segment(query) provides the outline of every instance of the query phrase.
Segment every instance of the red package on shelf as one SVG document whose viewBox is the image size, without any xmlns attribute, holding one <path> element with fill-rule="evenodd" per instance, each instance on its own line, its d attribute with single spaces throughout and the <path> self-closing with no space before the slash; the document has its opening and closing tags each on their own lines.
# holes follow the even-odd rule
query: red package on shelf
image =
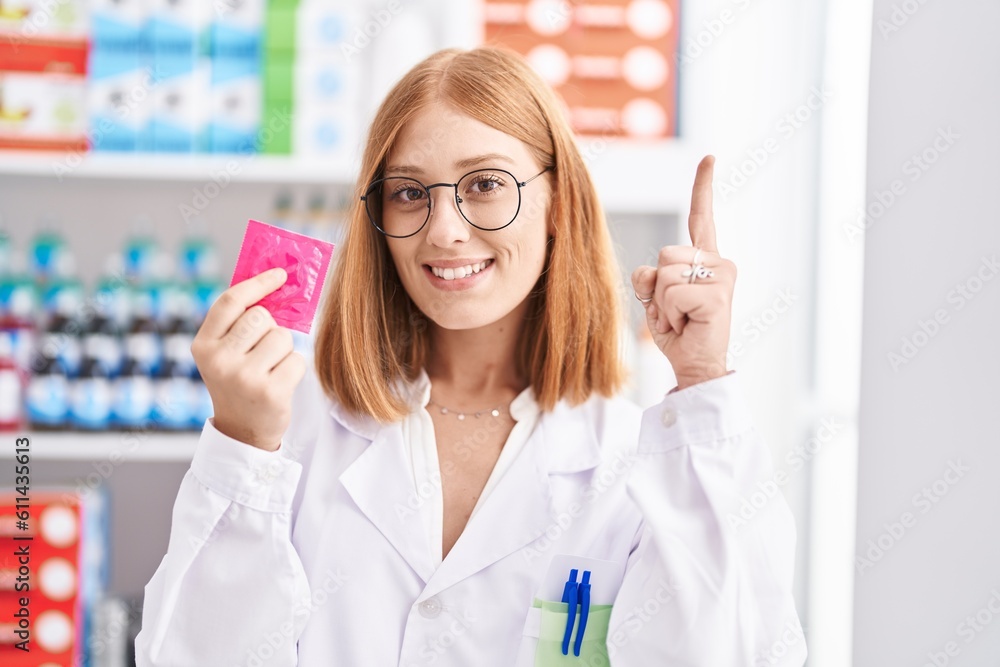
<svg viewBox="0 0 1000 667">
<path fill-rule="evenodd" d="M 88 42 L 84 40 L 26 38 L 21 35 L 0 35 L 0 148 L 26 150 L 88 151 L 86 101 L 86 78 L 88 58 Z"/>
<path fill-rule="evenodd" d="M 92 568 L 88 564 L 87 547 L 103 557 L 102 548 L 88 542 L 97 538 L 88 530 L 87 505 L 74 490 L 31 490 L 27 500 L 14 491 L 0 490 L 0 665 L 17 665 L 25 667 L 79 664 L 85 649 L 85 616 L 87 589 L 94 586 Z M 17 513 L 26 507 L 30 516 L 24 522 Z M 17 648 L 21 642 L 30 651 Z"/>
</svg>

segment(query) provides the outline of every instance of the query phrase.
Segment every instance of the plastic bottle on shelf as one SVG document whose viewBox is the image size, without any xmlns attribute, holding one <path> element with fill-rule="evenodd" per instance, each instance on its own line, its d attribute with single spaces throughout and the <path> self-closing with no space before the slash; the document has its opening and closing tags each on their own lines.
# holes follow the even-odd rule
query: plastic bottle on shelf
<svg viewBox="0 0 1000 667">
<path fill-rule="evenodd" d="M 131 293 L 129 281 L 125 274 L 123 255 L 115 253 L 108 256 L 102 274 L 97 283 L 93 293 L 94 306 L 112 320 L 119 331 L 123 331 L 130 323 L 130 309 Z"/>
<path fill-rule="evenodd" d="M 153 379 L 144 365 L 132 358 L 126 358 L 119 375 L 114 381 L 112 387 L 112 420 L 114 427 L 122 429 L 134 429 L 145 428 L 153 417 L 154 394 L 155 390 Z"/>
<path fill-rule="evenodd" d="M 198 280 L 189 287 L 192 294 L 194 306 L 194 319 L 196 323 L 196 330 L 204 319 L 209 309 L 215 301 L 223 292 L 226 288 L 225 284 L 219 280 L 215 279 Z"/>
<path fill-rule="evenodd" d="M 182 242 L 179 255 L 179 277 L 183 280 L 192 281 L 217 278 L 220 271 L 219 260 L 215 245 L 207 236 L 204 229 L 204 220 L 198 217 L 191 220 L 191 234 Z"/>
<path fill-rule="evenodd" d="M 126 241 L 123 253 L 124 265 L 124 275 L 129 279 L 141 282 L 149 280 L 154 271 L 154 265 L 160 253 L 159 246 L 155 239 L 152 221 L 146 214 L 135 218 L 132 227 L 132 234 Z"/>
<path fill-rule="evenodd" d="M 0 431 L 15 431 L 23 428 L 24 424 L 23 398 L 24 394 L 24 375 L 15 360 L 12 337 L 8 331 L 0 331 Z"/>
<path fill-rule="evenodd" d="M 214 415 L 214 409 L 210 395 L 197 368 L 198 367 L 194 367 L 191 376 L 191 382 L 193 387 L 194 403 L 191 413 L 191 428 L 197 430 L 201 430 L 205 424 L 206 420 Z"/>
<path fill-rule="evenodd" d="M 300 220 L 293 207 L 293 198 L 290 192 L 286 191 L 282 191 L 277 195 L 273 209 L 271 224 L 295 232 L 300 232 Z"/>
<path fill-rule="evenodd" d="M 80 319 L 85 310 L 85 291 L 81 281 L 73 277 L 60 276 L 36 283 L 40 299 L 43 313 L 43 317 L 50 316 L 57 311 L 75 321 Z"/>
<path fill-rule="evenodd" d="M 54 303 L 43 331 L 39 336 L 38 349 L 46 356 L 54 357 L 60 362 L 66 375 L 71 378 L 76 376 L 80 369 L 82 354 L 79 324 L 75 318 L 80 309 L 75 291 L 67 290 L 59 293 L 52 299 Z"/>
<path fill-rule="evenodd" d="M 326 206 L 326 198 L 322 192 L 314 192 L 309 197 L 307 206 L 307 210 L 304 223 L 300 231 L 305 234 L 314 238 L 326 239 L 329 222 Z"/>
<path fill-rule="evenodd" d="M 113 319 L 100 310 L 95 310 L 94 314 L 85 325 L 82 340 L 83 355 L 94 359 L 101 363 L 110 377 L 114 377 L 120 372 L 124 357 L 124 346 L 119 328 Z"/>
<path fill-rule="evenodd" d="M 32 428 L 38 430 L 58 430 L 66 426 L 69 409 L 69 381 L 62 365 L 55 357 L 40 355 L 32 363 L 33 372 L 28 381 L 25 409 L 28 421 Z"/>
<path fill-rule="evenodd" d="M 44 283 L 57 278 L 71 276 L 75 271 L 75 263 L 69 246 L 53 221 L 47 220 L 42 222 L 42 229 L 31 241 L 28 254 L 29 265 L 28 269 L 34 279 Z"/>
<path fill-rule="evenodd" d="M 28 371 L 37 338 L 37 330 L 36 323 L 39 318 L 39 312 L 37 291 L 33 282 L 22 275 L 12 273 L 0 279 L 0 330 L 8 331 L 11 336 L 14 359 L 22 370 Z"/>
<path fill-rule="evenodd" d="M 85 357 L 81 366 L 80 375 L 71 382 L 70 390 L 69 411 L 70 424 L 75 428 L 87 430 L 107 430 L 111 422 L 111 406 L 112 400 L 110 379 L 102 363 L 95 358 Z"/>
<path fill-rule="evenodd" d="M 190 348 L 199 324 L 195 320 L 195 306 L 191 291 L 176 284 L 171 292 L 169 300 L 164 303 L 165 324 L 162 331 L 164 360 L 173 362 L 183 368 L 188 374 L 195 364 Z"/>
<path fill-rule="evenodd" d="M 194 389 L 190 380 L 190 373 L 174 361 L 167 359 L 163 364 L 154 381 L 155 399 L 153 413 L 153 422 L 157 428 L 167 430 L 185 430 L 191 428 L 192 414 L 194 406 Z"/>
<path fill-rule="evenodd" d="M 158 327 L 153 315 L 153 294 L 146 288 L 133 289 L 131 310 L 133 315 L 130 326 L 124 336 L 125 354 L 144 366 L 151 375 L 156 374 L 159 369 L 162 358 L 162 344 Z"/>
</svg>

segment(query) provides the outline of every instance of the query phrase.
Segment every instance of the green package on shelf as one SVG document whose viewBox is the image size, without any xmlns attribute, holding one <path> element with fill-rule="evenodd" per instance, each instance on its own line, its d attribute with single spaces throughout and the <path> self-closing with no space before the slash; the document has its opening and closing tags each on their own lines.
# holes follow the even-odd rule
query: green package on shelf
<svg viewBox="0 0 1000 667">
<path fill-rule="evenodd" d="M 579 656 L 575 655 L 573 648 L 579 628 L 579 619 L 575 622 L 567 656 L 562 653 L 562 646 L 568 618 L 568 604 L 561 602 L 546 601 L 534 598 L 533 607 L 541 609 L 539 632 L 535 656 L 534 667 L 587 666 L 606 666 L 610 664 L 606 643 L 611 613 L 613 605 L 591 605 L 589 615 Z"/>
<path fill-rule="evenodd" d="M 292 128 L 294 121 L 281 123 L 267 123 L 270 118 L 294 118 L 294 109 L 291 102 L 278 103 L 272 100 L 265 100 L 263 110 L 264 125 L 272 130 L 268 133 L 261 133 L 259 147 L 261 153 L 271 155 L 289 155 L 292 151 Z"/>
<path fill-rule="evenodd" d="M 264 49 L 266 53 L 284 53 L 293 54 L 295 50 L 296 32 L 296 20 L 298 8 L 297 3 L 289 2 L 270 2 L 266 12 L 264 35 Z"/>
<path fill-rule="evenodd" d="M 294 59 L 289 55 L 285 54 L 267 53 L 263 66 L 263 97 L 265 102 L 283 102 L 287 104 L 293 99 L 294 77 Z"/>
</svg>

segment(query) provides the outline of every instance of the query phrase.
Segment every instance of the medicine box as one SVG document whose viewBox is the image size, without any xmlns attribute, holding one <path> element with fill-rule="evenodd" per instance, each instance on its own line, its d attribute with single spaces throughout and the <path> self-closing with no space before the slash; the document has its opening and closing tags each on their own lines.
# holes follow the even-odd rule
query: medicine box
<svg viewBox="0 0 1000 667">
<path fill-rule="evenodd" d="M 94 49 L 136 52 L 144 50 L 146 41 L 147 0 L 89 0 L 91 32 L 91 44 Z"/>
<path fill-rule="evenodd" d="M 155 55 L 165 55 L 184 56 L 198 54 L 207 54 L 208 24 L 214 4 L 200 0 L 147 0 L 148 6 L 147 37 L 150 51 Z"/>
<path fill-rule="evenodd" d="M 265 13 L 265 0 L 215 0 L 213 4 L 214 9 L 210 25 L 210 49 L 213 57 L 238 58 L 256 58 L 260 56 Z"/>
<path fill-rule="evenodd" d="M 257 152 L 257 135 L 261 119 L 261 72 L 259 59 L 214 57 L 211 62 L 211 115 L 209 129 L 210 151 L 218 153 L 240 153 Z"/>
<path fill-rule="evenodd" d="M 150 123 L 153 150 L 157 152 L 190 153 L 204 151 L 207 144 L 208 121 L 210 114 L 210 66 L 208 58 L 200 58 L 191 53 L 185 55 L 154 53 L 153 60 L 156 79 L 152 97 L 153 102 Z"/>
<path fill-rule="evenodd" d="M 91 148 L 98 151 L 143 151 L 152 148 L 148 125 L 153 103 L 153 87 L 155 82 L 152 70 L 141 52 L 95 49 L 90 52 L 88 91 L 89 133 L 92 141 Z"/>
</svg>

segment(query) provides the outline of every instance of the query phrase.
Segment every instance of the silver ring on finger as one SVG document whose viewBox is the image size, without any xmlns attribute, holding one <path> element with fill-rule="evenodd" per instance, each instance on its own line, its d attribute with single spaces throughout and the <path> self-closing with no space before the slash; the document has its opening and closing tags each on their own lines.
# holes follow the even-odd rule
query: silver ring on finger
<svg viewBox="0 0 1000 667">
<path fill-rule="evenodd" d="M 696 251 L 691 263 L 691 268 L 683 271 L 681 275 L 688 278 L 688 284 L 694 283 L 698 278 L 705 279 L 710 278 L 714 276 L 714 272 L 703 265 L 699 264 L 698 261 L 702 251 L 700 248 L 696 248 Z"/>
<path fill-rule="evenodd" d="M 681 275 L 688 278 L 688 284 L 694 283 L 698 279 L 706 279 L 714 276 L 714 272 L 703 265 L 698 264 L 692 265 L 690 269 L 686 269 Z"/>
<path fill-rule="evenodd" d="M 646 304 L 650 302 L 653 298 L 653 296 L 650 296 L 646 298 L 641 297 L 634 291 L 635 296 L 641 303 Z"/>
</svg>

